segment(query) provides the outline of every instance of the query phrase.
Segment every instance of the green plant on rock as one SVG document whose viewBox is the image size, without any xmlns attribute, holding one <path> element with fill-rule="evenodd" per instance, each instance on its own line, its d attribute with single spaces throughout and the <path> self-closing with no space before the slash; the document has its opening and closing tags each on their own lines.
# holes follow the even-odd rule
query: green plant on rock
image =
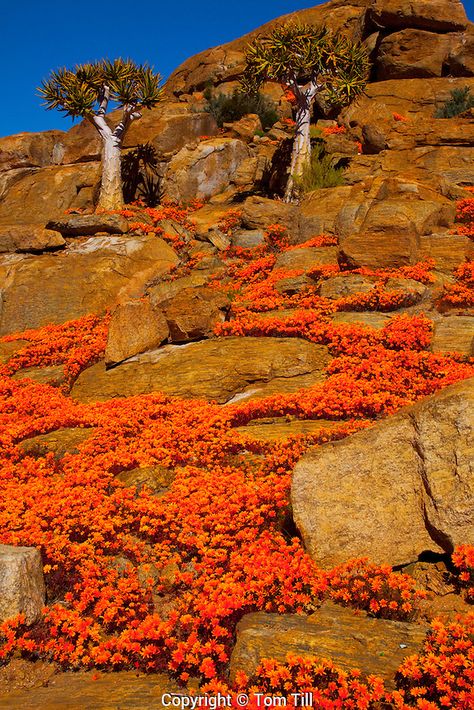
<svg viewBox="0 0 474 710">
<path fill-rule="evenodd" d="M 162 196 L 161 179 L 158 173 L 158 157 L 155 147 L 149 143 L 144 144 L 138 144 L 137 147 L 125 154 L 122 159 L 123 196 L 126 204 L 132 202 L 137 198 L 141 198 L 147 207 L 154 207 L 158 205 Z"/>
<path fill-rule="evenodd" d="M 311 115 L 316 97 L 320 94 L 330 106 L 344 106 L 360 94 L 367 83 L 369 71 L 369 54 L 367 48 L 359 42 L 353 42 L 342 34 L 334 33 L 324 27 L 317 27 L 307 24 L 288 23 L 275 28 L 268 36 L 258 37 L 248 45 L 246 53 L 246 66 L 241 78 L 242 91 L 255 94 L 265 81 L 278 81 L 294 93 L 296 105 L 295 112 L 296 126 L 289 175 L 285 193 L 285 201 L 289 202 L 297 198 L 300 190 L 298 184 L 311 161 L 310 128 Z"/>
<path fill-rule="evenodd" d="M 333 187 L 344 184 L 343 173 L 343 168 L 334 167 L 331 161 L 331 156 L 326 154 L 323 143 L 320 141 L 312 145 L 311 154 L 309 163 L 305 164 L 302 175 L 295 178 L 295 187 L 301 192 L 305 193 L 316 189 Z"/>
<path fill-rule="evenodd" d="M 471 95 L 470 91 L 470 87 L 466 86 L 464 87 L 455 89 L 451 91 L 451 98 L 440 108 L 435 113 L 435 118 L 451 118 L 457 116 L 474 107 L 474 96 Z"/>
<path fill-rule="evenodd" d="M 207 102 L 206 110 L 214 117 L 218 126 L 222 127 L 224 123 L 230 123 L 238 120 L 248 114 L 258 114 L 264 131 L 269 128 L 278 120 L 278 115 L 273 101 L 262 94 L 258 93 L 247 94 L 239 91 L 234 91 L 230 96 L 222 93 L 214 95 L 209 87 L 203 92 Z"/>
<path fill-rule="evenodd" d="M 99 133 L 103 143 L 101 185 L 98 208 L 106 210 L 120 209 L 123 205 L 123 198 L 121 174 L 121 149 L 124 137 L 132 122 L 141 118 L 141 109 L 154 107 L 162 98 L 161 77 L 148 64 L 138 65 L 131 60 L 119 58 L 113 61 L 103 60 L 92 63 L 75 66 L 73 70 L 63 68 L 53 71 L 38 90 L 47 109 L 57 109 L 73 118 L 80 117 L 87 119 Z M 123 110 L 119 120 L 114 127 L 105 117 L 111 106 Z"/>
</svg>

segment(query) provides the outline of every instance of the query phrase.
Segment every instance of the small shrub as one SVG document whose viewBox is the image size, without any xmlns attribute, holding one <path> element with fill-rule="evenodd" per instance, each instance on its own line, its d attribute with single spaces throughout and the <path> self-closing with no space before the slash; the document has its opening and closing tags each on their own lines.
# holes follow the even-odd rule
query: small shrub
<svg viewBox="0 0 474 710">
<path fill-rule="evenodd" d="M 451 98 L 441 108 L 436 111 L 435 116 L 437 118 L 452 118 L 474 107 L 474 96 L 471 95 L 469 86 L 465 86 L 465 87 L 452 90 L 451 93 Z"/>
<path fill-rule="evenodd" d="M 301 179 L 294 181 L 302 192 L 308 192 L 316 189 L 333 187 L 344 184 L 343 173 L 343 169 L 334 167 L 331 162 L 331 156 L 326 154 L 322 142 L 317 142 L 312 147 L 311 160 L 310 164 L 304 173 Z"/>
<path fill-rule="evenodd" d="M 224 123 L 230 123 L 238 120 L 248 114 L 258 114 L 264 130 L 268 129 L 279 119 L 273 101 L 260 93 L 253 95 L 235 91 L 230 96 L 223 94 L 212 95 L 212 91 L 206 88 L 205 97 L 208 102 L 206 109 L 215 119 L 218 126 L 222 127 Z"/>
<path fill-rule="evenodd" d="M 122 171 L 123 191 L 125 203 L 130 203 L 138 198 L 142 199 L 146 206 L 150 207 L 154 207 L 158 205 L 162 196 L 161 183 L 161 179 L 158 173 L 158 157 L 155 149 L 150 143 L 140 144 L 134 149 L 122 157 Z"/>
</svg>

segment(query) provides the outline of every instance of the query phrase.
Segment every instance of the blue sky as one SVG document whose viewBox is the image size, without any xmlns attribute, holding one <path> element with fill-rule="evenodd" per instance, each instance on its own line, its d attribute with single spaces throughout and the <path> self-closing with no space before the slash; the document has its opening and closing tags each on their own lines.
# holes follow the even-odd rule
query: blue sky
<svg viewBox="0 0 474 710">
<path fill-rule="evenodd" d="M 56 112 L 45 112 L 35 90 L 51 69 L 106 57 L 126 56 L 140 62 L 148 61 L 165 77 L 185 59 L 202 50 L 231 40 L 282 14 L 321 4 L 318 0 L 243 0 L 233 3 L 222 0 L 189 0 L 173 1 L 153 0 L 100 2 L 88 0 L 66 3 L 62 0 L 14 0 L 4 3 L 1 12 L 2 40 L 0 44 L 1 67 L 7 68 L 2 77 L 2 88 L 5 99 L 0 115 L 0 136 L 27 131 L 38 131 L 56 128 L 67 130 L 72 126 L 71 120 Z M 465 7 L 470 18 L 474 19 L 474 0 L 466 0 Z"/>
</svg>

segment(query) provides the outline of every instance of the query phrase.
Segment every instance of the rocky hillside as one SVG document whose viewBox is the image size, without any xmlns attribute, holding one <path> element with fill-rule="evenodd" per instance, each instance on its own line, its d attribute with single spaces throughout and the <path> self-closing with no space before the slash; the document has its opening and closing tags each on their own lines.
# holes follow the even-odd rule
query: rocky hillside
<svg viewBox="0 0 474 710">
<path fill-rule="evenodd" d="M 474 653 L 471 607 L 474 596 L 474 488 L 472 458 L 474 319 L 474 121 L 472 109 L 450 118 L 435 118 L 457 90 L 474 89 L 474 28 L 459 1 L 334 0 L 288 17 L 331 27 L 365 42 L 371 51 L 372 75 L 364 96 L 336 115 L 317 105 L 312 136 L 339 177 L 337 186 L 309 190 L 298 205 L 280 200 L 293 133 L 292 104 L 281 85 L 265 84 L 264 93 L 274 101 L 279 120 L 266 130 L 255 113 L 218 127 L 208 97 L 232 93 L 244 64 L 244 49 L 251 35 L 192 57 L 169 77 L 164 101 L 129 129 L 124 154 L 147 142 L 154 148 L 163 197 L 154 208 L 135 201 L 116 213 L 94 213 L 100 169 L 100 144 L 88 123 L 62 130 L 0 138 L 0 481 L 0 707 L 26 707 L 22 686 L 53 685 L 31 692 L 37 703 L 59 703 L 66 687 L 79 708 L 83 694 L 96 707 L 160 707 L 152 688 L 226 693 L 255 687 L 266 693 L 313 691 L 316 707 L 471 708 Z M 101 675 L 96 694 L 90 674 L 114 670 L 121 682 Z"/>
</svg>

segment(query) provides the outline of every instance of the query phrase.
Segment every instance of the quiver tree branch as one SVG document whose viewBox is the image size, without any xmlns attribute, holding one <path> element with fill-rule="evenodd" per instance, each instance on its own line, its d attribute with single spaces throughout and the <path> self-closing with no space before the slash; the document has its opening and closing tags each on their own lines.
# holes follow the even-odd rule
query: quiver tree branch
<svg viewBox="0 0 474 710">
<path fill-rule="evenodd" d="M 116 210 L 123 206 L 121 171 L 121 149 L 125 135 L 132 122 L 141 118 L 143 108 L 152 108 L 162 99 L 161 78 L 149 65 L 137 65 L 132 61 L 119 58 L 113 61 L 105 60 L 90 64 L 78 65 L 73 70 L 61 69 L 52 72 L 49 78 L 42 82 L 39 92 L 44 100 L 44 105 L 49 109 L 57 109 L 74 118 L 79 117 L 87 119 L 99 133 L 103 144 L 102 157 L 102 173 L 101 186 L 98 209 Z M 122 116 L 120 122 L 113 128 L 105 118 L 110 103 L 114 103 L 116 108 L 122 108 Z"/>
</svg>

